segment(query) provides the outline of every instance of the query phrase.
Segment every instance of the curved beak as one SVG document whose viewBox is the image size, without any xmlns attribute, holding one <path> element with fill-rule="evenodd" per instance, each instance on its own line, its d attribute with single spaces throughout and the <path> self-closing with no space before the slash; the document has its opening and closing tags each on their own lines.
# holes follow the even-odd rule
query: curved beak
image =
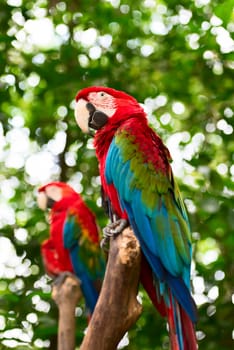
<svg viewBox="0 0 234 350">
<path fill-rule="evenodd" d="M 45 193 L 46 192 L 40 192 L 37 197 L 37 203 L 39 208 L 45 211 L 47 208 L 47 197 Z"/>
<path fill-rule="evenodd" d="M 89 128 L 91 128 L 95 130 L 99 130 L 100 129 L 107 123 L 108 119 L 108 115 L 102 111 L 97 109 L 96 108 L 92 103 L 88 102 L 83 99 L 80 99 L 77 103 L 75 109 L 75 115 L 76 121 L 79 126 L 84 133 L 89 133 Z"/>
<path fill-rule="evenodd" d="M 87 108 L 87 101 L 83 99 L 79 99 L 75 107 L 75 118 L 77 123 L 81 130 L 85 133 L 89 133 L 89 120 L 90 116 L 89 111 Z"/>
<path fill-rule="evenodd" d="M 62 199 L 62 190 L 56 186 L 49 186 L 43 191 L 39 192 L 37 199 L 38 207 L 43 210 L 49 209 L 53 208 L 54 204 Z"/>
</svg>

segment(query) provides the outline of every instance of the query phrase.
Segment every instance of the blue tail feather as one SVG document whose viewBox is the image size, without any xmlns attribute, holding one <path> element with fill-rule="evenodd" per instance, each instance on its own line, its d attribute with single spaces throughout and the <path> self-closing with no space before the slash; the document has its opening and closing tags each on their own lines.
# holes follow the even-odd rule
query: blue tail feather
<svg viewBox="0 0 234 350">
<path fill-rule="evenodd" d="M 84 296 L 87 308 L 91 311 L 91 314 L 93 312 L 98 298 L 98 292 L 95 287 L 94 285 L 94 281 L 89 277 L 82 262 L 77 260 L 79 259 L 78 254 L 79 249 L 78 245 L 76 245 L 70 250 L 70 254 L 72 263 L 74 270 L 75 273 L 80 280 L 81 282 L 81 288 L 83 295 Z"/>
<path fill-rule="evenodd" d="M 175 322 L 176 332 L 177 336 L 178 334 L 178 340 L 180 348 L 181 349 L 183 349 L 183 333 L 181 319 L 180 312 L 178 308 L 178 305 L 175 300 L 173 296 L 171 296 L 171 298 L 173 313 Z"/>
<path fill-rule="evenodd" d="M 162 264 L 160 259 L 155 255 L 151 252 L 139 233 L 138 224 L 136 224 L 135 218 L 133 214 L 132 208 L 127 202 L 123 202 L 123 206 L 127 212 L 129 220 L 134 232 L 136 235 L 140 243 L 143 252 L 155 275 L 159 280 L 161 289 L 163 289 L 162 285 L 166 284 L 171 290 L 173 294 L 179 303 L 184 309 L 194 324 L 197 320 L 197 312 L 195 304 L 188 288 L 181 277 L 176 277 L 169 273 Z M 145 220 L 143 227 L 143 232 L 147 231 L 147 223 Z"/>
<path fill-rule="evenodd" d="M 167 278 L 168 284 L 170 287 L 173 294 L 176 298 L 179 303 L 184 309 L 189 316 L 192 322 L 195 323 L 197 322 L 197 312 L 195 303 L 191 295 L 182 278 L 175 277 L 168 273 Z"/>
</svg>

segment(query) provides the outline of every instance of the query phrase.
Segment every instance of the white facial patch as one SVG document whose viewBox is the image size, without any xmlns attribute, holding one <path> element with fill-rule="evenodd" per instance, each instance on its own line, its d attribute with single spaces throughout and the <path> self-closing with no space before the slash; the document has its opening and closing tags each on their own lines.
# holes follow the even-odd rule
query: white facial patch
<svg viewBox="0 0 234 350">
<path fill-rule="evenodd" d="M 46 187 L 45 191 L 46 195 L 56 202 L 61 200 L 63 195 L 62 194 L 62 189 L 60 187 L 54 186 L 51 185 L 51 186 Z"/>
<path fill-rule="evenodd" d="M 114 114 L 117 108 L 115 98 L 112 96 L 104 92 L 91 92 L 88 96 L 89 100 L 96 108 L 98 110 L 106 114 L 108 117 L 112 117 Z"/>
</svg>

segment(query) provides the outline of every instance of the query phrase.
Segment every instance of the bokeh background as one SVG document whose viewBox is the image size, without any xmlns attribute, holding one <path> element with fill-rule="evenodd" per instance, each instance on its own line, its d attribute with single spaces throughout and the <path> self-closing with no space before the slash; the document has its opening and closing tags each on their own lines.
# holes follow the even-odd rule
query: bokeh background
<svg viewBox="0 0 234 350">
<path fill-rule="evenodd" d="M 48 236 L 48 220 L 36 205 L 37 187 L 51 180 L 68 181 L 84 198 L 96 214 L 101 228 L 107 223 L 100 201 L 100 180 L 91 138 L 83 135 L 76 125 L 73 114 L 75 93 L 88 85 L 105 85 L 126 91 L 141 102 L 148 113 L 150 123 L 167 144 L 174 160 L 172 165 L 188 209 L 191 223 L 194 246 L 194 258 L 192 266 L 193 293 L 199 310 L 199 321 L 197 325 L 197 335 L 200 350 L 230 350 L 234 345 L 234 287 L 234 215 L 233 211 L 234 177 L 233 152 L 234 148 L 233 125 L 234 38 L 234 0 L 191 0 L 187 1 L 161 0 L 81 0 L 77 1 L 35 0 L 0 0 L 0 349 L 56 349 L 57 310 L 51 299 L 51 281 L 44 273 L 40 253 L 40 243 Z M 124 339 L 121 346 L 131 350 L 169 349 L 166 324 L 154 310 L 142 289 L 140 295 L 144 308 L 142 316 Z M 87 324 L 82 303 L 77 309 L 77 349 L 81 341 Z"/>
</svg>

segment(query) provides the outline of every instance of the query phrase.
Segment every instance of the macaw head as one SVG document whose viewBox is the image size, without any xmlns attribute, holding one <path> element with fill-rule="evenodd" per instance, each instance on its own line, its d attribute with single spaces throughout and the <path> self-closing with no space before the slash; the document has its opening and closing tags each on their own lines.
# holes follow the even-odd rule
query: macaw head
<svg viewBox="0 0 234 350">
<path fill-rule="evenodd" d="M 99 86 L 85 88 L 77 93 L 76 97 L 75 116 L 78 125 L 84 133 L 88 133 L 90 128 L 97 130 L 101 129 L 104 126 L 109 123 L 116 122 L 134 114 L 145 115 L 143 109 L 137 101 L 136 99 L 122 91 L 119 91 L 111 88 Z"/>
<path fill-rule="evenodd" d="M 79 197 L 78 193 L 76 193 L 72 187 L 65 183 L 61 182 L 51 182 L 39 188 L 38 191 L 39 192 L 37 200 L 39 208 L 43 209 L 41 210 L 45 210 L 48 208 L 52 208 L 54 204 L 58 202 L 62 199 L 75 196 Z"/>
</svg>

